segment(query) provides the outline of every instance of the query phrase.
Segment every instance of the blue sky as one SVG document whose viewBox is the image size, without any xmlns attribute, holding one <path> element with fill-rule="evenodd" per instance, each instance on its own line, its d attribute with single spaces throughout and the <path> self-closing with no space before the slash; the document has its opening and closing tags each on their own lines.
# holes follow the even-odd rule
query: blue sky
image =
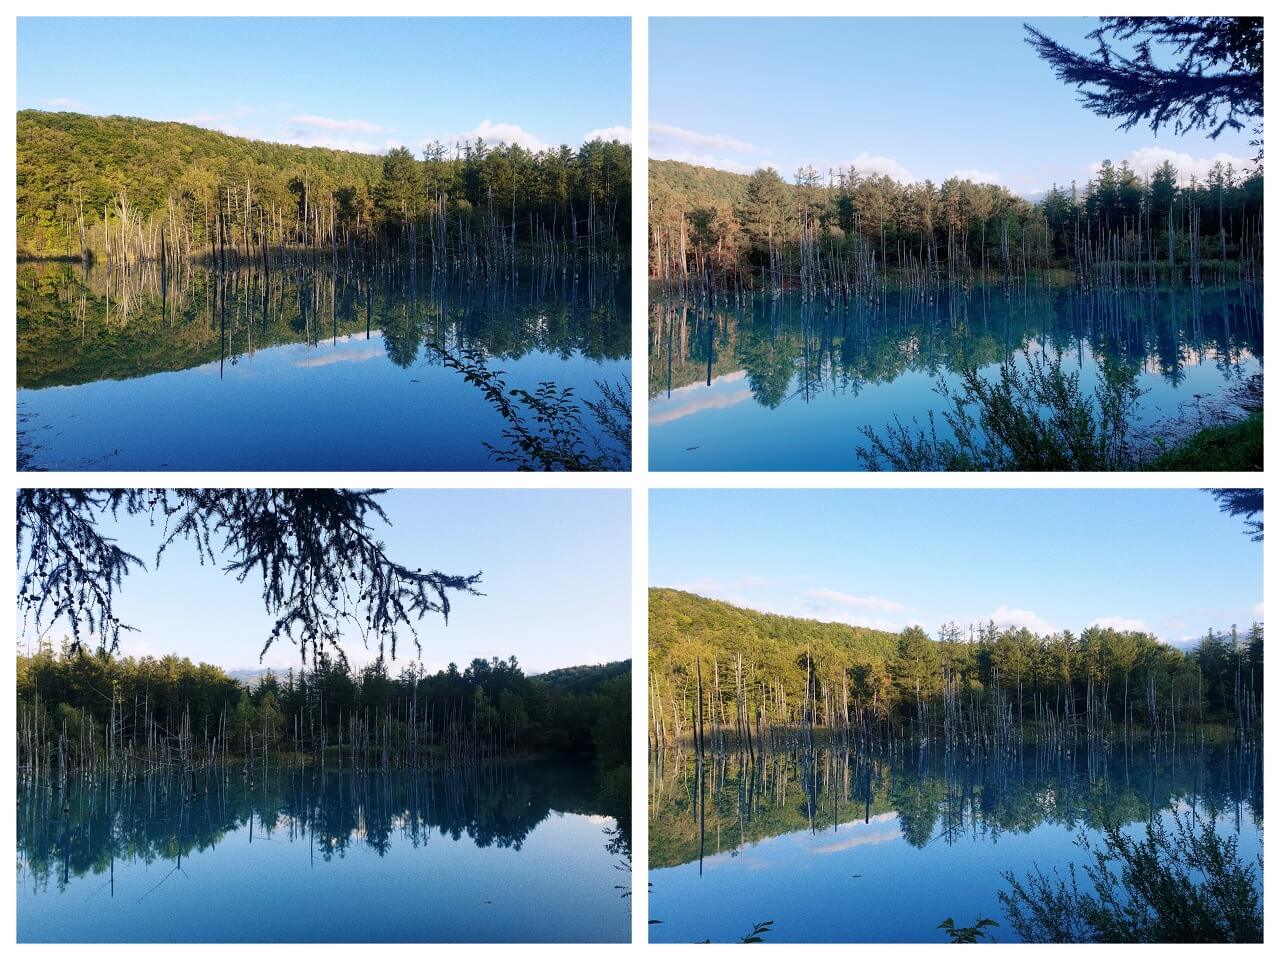
<svg viewBox="0 0 1280 960">
<path fill-rule="evenodd" d="M 401 144 L 416 150 L 436 137 L 446 143 L 481 136 L 534 148 L 565 143 L 576 146 L 593 134 L 630 138 L 630 26 L 627 18 L 368 18 L 288 18 L 19 18 L 17 33 L 17 107 L 182 121 L 259 139 L 378 153 Z"/>
<path fill-rule="evenodd" d="M 1076 178 L 1082 185 L 1097 162 L 1129 160 L 1138 170 L 1152 169 L 1167 157 L 1187 173 L 1203 173 L 1219 153 L 1234 158 L 1238 168 L 1254 154 L 1248 133 L 1225 132 L 1216 142 L 1198 134 L 1178 137 L 1166 128 L 1157 137 L 1145 126 L 1121 133 L 1114 122 L 1088 113 L 1025 42 L 1021 18 L 974 18 L 780 19 L 654 19 L 650 21 L 650 154 L 742 172 L 769 164 L 789 179 L 805 163 L 822 170 L 851 166 L 908 181 L 943 178 L 958 173 L 1030 195 Z M 1049 36 L 1085 51 L 1094 47 L 1084 36 L 1097 24 L 1092 17 L 1029 20 Z"/>
<path fill-rule="evenodd" d="M 1221 514 L 1209 494 L 1196 490 L 865 490 L 661 490 L 650 493 L 650 582 L 769 612 L 897 630 L 916 622 L 933 635 L 946 621 L 1024 626 L 1039 632 L 1068 629 L 1075 632 L 1092 623 L 1149 631 L 1170 643 L 1183 644 L 1212 628 L 1246 627 L 1262 615 L 1262 547 L 1243 534 L 1243 521 Z"/>
<path fill-rule="evenodd" d="M 388 492 L 379 499 L 393 525 L 380 531 L 389 555 L 401 563 L 461 574 L 483 571 L 482 596 L 457 598 L 447 627 L 437 618 L 421 621 L 422 660 L 432 671 L 454 661 L 464 666 L 474 658 L 516 655 L 529 673 L 564 666 L 630 658 L 630 491 L 409 490 Z M 167 552 L 158 569 L 153 563 L 159 536 L 141 516 L 103 525 L 123 546 L 148 563 L 148 570 L 131 573 L 118 597 L 117 614 L 140 631 L 121 635 L 121 654 L 137 656 L 175 653 L 229 668 L 254 667 L 274 621 L 263 610 L 259 577 L 242 583 L 200 564 L 191 545 L 180 543 Z M 281 669 L 300 665 L 298 649 L 286 641 L 273 646 L 261 664 Z M 345 645 L 350 659 L 360 665 L 372 659 L 356 639 Z M 416 652 L 410 641 L 399 650 L 396 663 L 407 663 Z M 19 650 L 35 643 L 36 634 L 30 630 L 19 636 Z M 66 630 L 49 631 L 56 645 Z"/>
</svg>

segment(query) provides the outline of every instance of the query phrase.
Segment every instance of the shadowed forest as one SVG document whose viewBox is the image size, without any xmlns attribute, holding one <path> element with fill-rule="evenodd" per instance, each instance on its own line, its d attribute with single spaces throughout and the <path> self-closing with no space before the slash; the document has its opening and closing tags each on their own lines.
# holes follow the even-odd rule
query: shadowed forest
<svg viewBox="0 0 1280 960">
<path fill-rule="evenodd" d="M 20 766 L 29 776 L 54 775 L 64 779 L 69 771 L 120 773 L 196 764 L 215 770 L 218 763 L 332 762 L 359 770 L 456 767 L 546 753 L 594 756 L 605 768 L 626 765 L 629 759 L 630 661 L 595 667 L 572 667 L 528 678 L 515 659 L 476 660 L 461 670 L 455 665 L 431 674 L 412 662 L 393 676 L 382 658 L 358 670 L 322 651 L 312 668 L 277 675 L 269 671 L 246 685 L 214 666 L 177 657 L 135 659 L 47 646 L 17 661 Z"/>
</svg>

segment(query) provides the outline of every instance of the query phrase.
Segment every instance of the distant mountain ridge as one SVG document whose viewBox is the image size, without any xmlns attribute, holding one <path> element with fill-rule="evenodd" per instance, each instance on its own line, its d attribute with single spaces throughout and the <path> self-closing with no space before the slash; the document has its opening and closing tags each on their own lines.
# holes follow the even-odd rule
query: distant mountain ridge
<svg viewBox="0 0 1280 960">
<path fill-rule="evenodd" d="M 629 674 L 631 670 L 631 659 L 595 664 L 575 665 L 553 669 L 545 672 L 528 674 L 529 679 L 536 679 L 563 690 L 580 692 L 584 688 L 595 686 L 617 677 Z M 259 683 L 268 673 L 280 678 L 286 671 L 273 668 L 238 668 L 224 670 L 226 676 L 251 689 Z"/>
</svg>

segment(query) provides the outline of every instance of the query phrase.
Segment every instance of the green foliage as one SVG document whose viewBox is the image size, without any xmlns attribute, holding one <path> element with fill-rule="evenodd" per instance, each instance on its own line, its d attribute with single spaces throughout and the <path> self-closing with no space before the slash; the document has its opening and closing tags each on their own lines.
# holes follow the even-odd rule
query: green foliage
<svg viewBox="0 0 1280 960">
<path fill-rule="evenodd" d="M 185 237 L 190 249 L 211 248 L 216 242 L 281 244 L 358 241 L 398 242 L 408 224 L 441 208 L 450 222 L 475 221 L 515 230 L 516 239 L 532 240 L 535 223 L 557 240 L 573 240 L 588 232 L 625 246 L 630 240 L 630 145 L 600 141 L 533 152 L 516 145 L 492 146 L 479 140 L 452 151 L 433 147 L 419 160 L 402 147 L 380 156 L 251 140 L 179 123 L 25 110 L 17 114 L 17 231 L 20 256 L 80 256 L 82 241 L 90 251 L 102 251 L 104 224 L 115 230 L 123 223 L 170 229 L 169 242 Z M 253 225 L 240 221 L 248 207 L 262 214 Z"/>
<path fill-rule="evenodd" d="M 927 276 L 966 283 L 983 274 L 1026 276 L 1030 271 L 1070 270 L 1081 278 L 1114 286 L 1121 277 L 1149 282 L 1155 277 L 1183 276 L 1194 259 L 1244 277 L 1260 266 L 1263 176 L 1260 170 L 1240 171 L 1220 162 L 1206 178 L 1179 185 L 1178 171 L 1169 164 L 1147 181 L 1126 163 L 1106 162 L 1082 188 L 1053 186 L 1042 200 L 1033 203 L 1001 186 L 952 177 L 944 181 L 903 184 L 885 175 L 841 169 L 825 183 L 811 167 L 797 171 L 790 183 L 769 167 L 746 176 L 672 161 L 649 161 L 651 274 L 683 264 L 692 271 L 707 269 L 723 284 L 768 271 L 772 250 L 781 252 L 787 285 L 797 282 L 817 245 L 824 259 L 850 279 L 870 274 L 915 281 Z"/>
<path fill-rule="evenodd" d="M 409 705 L 414 704 L 419 724 L 426 717 L 438 744 L 463 731 L 477 731 L 486 738 L 505 738 L 505 745 L 518 751 L 591 754 L 607 768 L 627 763 L 630 753 L 630 661 L 557 670 L 549 679 L 526 676 L 515 658 L 476 659 L 461 672 L 454 663 L 431 675 L 412 663 L 392 677 L 381 658 L 354 672 L 346 662 L 321 655 L 309 670 L 289 671 L 282 677 L 268 671 L 249 685 L 241 684 L 218 667 L 175 656 L 124 658 L 67 647 L 57 652 L 47 646 L 17 660 L 17 701 L 23 710 L 38 712 L 59 730 L 64 719 L 74 741 L 88 722 L 101 732 L 115 715 L 119 736 L 144 738 L 147 719 L 164 731 L 177 731 L 187 715 L 198 744 L 219 733 L 224 717 L 233 741 L 220 749 L 246 752 L 263 746 L 307 750 L 320 741 L 336 746 L 352 716 L 388 717 L 391 742 L 406 724 Z"/>
<path fill-rule="evenodd" d="M 886 429 L 883 439 L 872 427 L 862 428 L 870 446 L 857 450 L 858 457 L 868 469 L 876 470 L 886 463 L 901 471 L 950 470 L 985 471 L 1103 471 L 1133 469 L 1137 460 L 1130 437 L 1130 420 L 1143 391 L 1136 385 L 1136 371 L 1129 367 L 1102 367 L 1103 375 L 1092 396 L 1081 390 L 1079 371 L 1064 372 L 1062 358 L 1023 350 L 1018 358 L 1003 363 L 998 381 L 986 381 L 974 367 L 962 372 L 958 390 L 940 378 L 936 390 L 951 407 L 942 413 L 951 436 L 940 438 L 931 414 L 929 430 L 907 428 L 899 419 Z"/>
<path fill-rule="evenodd" d="M 491 370 L 483 353 L 464 347 L 455 352 L 432 344 L 431 349 L 443 365 L 460 373 L 467 383 L 477 387 L 506 424 L 502 432 L 506 446 L 484 443 L 494 460 L 524 471 L 568 471 L 573 472 L 630 469 L 630 391 L 597 382 L 604 399 L 597 404 L 587 404 L 597 421 L 598 433 L 586 423 L 573 387 L 561 388 L 551 381 L 543 381 L 532 391 L 508 387 L 501 370 Z"/>
<path fill-rule="evenodd" d="M 655 588 L 649 592 L 650 715 L 670 740 L 689 737 L 701 670 L 706 724 L 722 712 L 731 726 L 736 706 L 735 676 L 741 655 L 746 714 L 770 724 L 805 724 L 806 684 L 814 726 L 836 729 L 845 719 L 844 705 L 871 728 L 899 728 L 922 721 L 922 708 L 940 728 L 940 710 L 947 682 L 969 711 L 995 706 L 1019 723 L 1033 724 L 1036 710 L 1056 723 L 1083 724 L 1087 712 L 1094 723 L 1165 728 L 1175 712 L 1178 722 L 1225 723 L 1244 729 L 1253 725 L 1263 699 L 1263 628 L 1255 622 L 1246 633 L 1209 631 L 1194 648 L 1180 651 L 1149 633 L 1094 626 L 1041 636 L 1025 628 L 1001 628 L 992 623 L 968 625 L 945 624 L 933 639 L 917 626 L 898 633 L 763 613 L 671 589 Z"/>
<path fill-rule="evenodd" d="M 1236 835 L 1220 836 L 1212 820 L 1174 811 L 1172 832 L 1160 816 L 1148 821 L 1144 837 L 1132 838 L 1115 825 L 1107 826 L 1100 846 L 1082 836 L 1078 842 L 1092 859 L 1083 867 L 1092 891 L 1082 889 L 1073 863 L 1065 880 L 1056 872 L 1049 876 L 1037 867 L 1024 882 L 1009 872 L 1003 875 L 1010 888 L 998 894 L 1013 929 L 1024 941 L 1066 943 L 1262 943 L 1263 925 L 1260 866 L 1240 859 Z"/>
<path fill-rule="evenodd" d="M 1263 413 L 1258 411 L 1237 422 L 1203 428 L 1146 464 L 1145 469 L 1156 471 L 1261 471 L 1263 467 Z"/>
<path fill-rule="evenodd" d="M 952 944 L 973 944 L 983 940 L 994 941 L 994 937 L 988 932 L 987 928 L 1000 926 L 997 922 L 989 918 L 981 917 L 975 920 L 973 925 L 966 927 L 958 927 L 953 919 L 949 917 L 937 926 L 944 931 Z"/>
</svg>

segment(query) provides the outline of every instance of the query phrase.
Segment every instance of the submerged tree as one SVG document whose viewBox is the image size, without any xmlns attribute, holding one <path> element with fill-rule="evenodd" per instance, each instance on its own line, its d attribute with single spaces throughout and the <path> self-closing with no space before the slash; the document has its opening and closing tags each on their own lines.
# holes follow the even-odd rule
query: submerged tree
<svg viewBox="0 0 1280 960">
<path fill-rule="evenodd" d="M 341 638 L 350 630 L 395 657 L 399 632 L 407 629 L 420 649 L 416 621 L 437 612 L 447 622 L 453 593 L 475 593 L 481 574 L 459 575 L 408 567 L 391 559 L 371 530 L 373 521 L 390 522 L 375 498 L 381 491 L 314 489 L 24 489 L 17 492 L 18 609 L 39 630 L 63 618 L 72 631 L 74 649 L 91 640 L 102 650 L 116 651 L 121 630 L 133 630 L 115 613 L 115 594 L 131 571 L 146 565 L 99 529 L 104 517 L 143 516 L 161 533 L 154 563 L 179 539 L 194 544 L 202 564 L 218 565 L 242 583 L 256 571 L 261 574 L 263 604 L 276 621 L 262 649 L 263 655 L 282 634 L 299 646 L 304 662 L 329 650 L 345 662 Z"/>
<path fill-rule="evenodd" d="M 1154 132 L 1169 124 L 1177 134 L 1205 128 L 1212 139 L 1227 129 L 1241 129 L 1247 121 L 1261 121 L 1263 114 L 1263 17 L 1102 17 L 1100 26 L 1088 35 L 1098 43 L 1093 54 L 1081 54 L 1066 47 L 1027 24 L 1028 41 L 1061 81 L 1080 90 L 1082 104 L 1101 117 L 1120 119 L 1120 129 L 1129 129 L 1144 121 Z M 1152 51 L 1158 47 L 1178 59 L 1171 67 L 1160 64 Z M 1132 56 L 1117 53 L 1113 43 L 1133 43 Z"/>
</svg>

